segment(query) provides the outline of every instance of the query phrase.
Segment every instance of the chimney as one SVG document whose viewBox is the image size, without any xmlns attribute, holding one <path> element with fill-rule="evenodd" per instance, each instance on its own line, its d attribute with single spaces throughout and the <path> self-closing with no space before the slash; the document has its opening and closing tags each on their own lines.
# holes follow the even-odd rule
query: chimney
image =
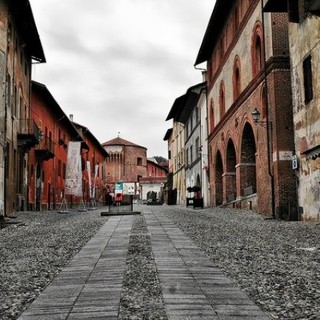
<svg viewBox="0 0 320 320">
<path fill-rule="evenodd" d="M 70 121 L 73 122 L 73 114 L 70 114 L 69 117 Z"/>
</svg>

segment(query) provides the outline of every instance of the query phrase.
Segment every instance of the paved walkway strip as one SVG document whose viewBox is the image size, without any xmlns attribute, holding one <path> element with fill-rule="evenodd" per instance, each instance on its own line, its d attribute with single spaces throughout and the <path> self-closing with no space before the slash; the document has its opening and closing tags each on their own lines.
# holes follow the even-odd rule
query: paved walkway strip
<svg viewBox="0 0 320 320">
<path fill-rule="evenodd" d="M 131 226 L 132 226 L 133 216 L 120 216 L 116 217 L 111 217 L 99 231 L 63 270 L 43 292 L 19 318 L 21 320 L 70 319 L 117 319 L 122 285 L 123 274 L 126 267 L 126 258 Z"/>
<path fill-rule="evenodd" d="M 270 318 L 264 313 L 230 280 L 218 269 L 206 255 L 200 251 L 198 247 L 188 238 L 184 234 L 166 215 L 159 213 L 156 215 L 150 211 L 144 213 L 151 236 L 152 247 L 161 284 L 168 318 L 176 320 L 181 319 L 187 320 L 194 319 L 217 319 L 222 320 L 245 319 L 266 320 Z"/>
</svg>

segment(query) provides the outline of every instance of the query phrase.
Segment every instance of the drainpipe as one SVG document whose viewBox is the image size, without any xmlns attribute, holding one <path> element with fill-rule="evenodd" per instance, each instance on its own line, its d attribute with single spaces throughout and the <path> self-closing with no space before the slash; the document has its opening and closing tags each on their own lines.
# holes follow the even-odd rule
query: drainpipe
<svg viewBox="0 0 320 320">
<path fill-rule="evenodd" d="M 6 45 L 5 60 L 5 64 L 4 73 L 5 71 L 4 79 L 5 83 L 4 90 L 4 122 L 3 145 L 2 144 L 3 151 L 3 161 L 4 165 L 3 170 L 3 215 L 6 216 L 6 207 L 7 209 L 6 196 L 7 192 L 6 191 L 7 187 L 6 180 L 7 156 L 7 130 L 8 130 L 7 126 L 8 112 L 7 114 L 8 106 L 8 97 L 10 97 L 10 93 L 8 90 L 8 88 L 9 90 L 7 73 L 8 69 L 8 63 L 9 41 L 9 36 L 10 38 L 9 27 L 10 19 L 9 6 L 7 9 L 7 35 L 6 40 L 7 44 Z"/>
<path fill-rule="evenodd" d="M 273 148 L 272 137 L 272 130 L 271 121 L 269 121 L 269 108 L 270 106 L 268 94 L 269 93 L 268 88 L 267 76 L 266 55 L 266 46 L 265 27 L 265 23 L 263 5 L 263 1 L 261 0 L 261 11 L 262 17 L 263 39 L 263 44 L 264 44 L 263 48 L 263 52 L 264 58 L 263 56 L 264 64 L 264 81 L 266 93 L 265 95 L 266 111 L 266 116 L 267 136 L 267 140 L 268 170 L 268 174 L 271 180 L 272 212 L 272 217 L 275 218 L 275 195 L 274 180 L 274 176 L 273 171 L 271 167 L 271 163 L 272 159 L 271 154 Z"/>
</svg>

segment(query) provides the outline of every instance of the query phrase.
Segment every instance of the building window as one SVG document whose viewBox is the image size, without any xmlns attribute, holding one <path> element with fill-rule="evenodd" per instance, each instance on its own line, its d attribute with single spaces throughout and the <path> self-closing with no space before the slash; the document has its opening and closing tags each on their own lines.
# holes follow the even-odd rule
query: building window
<svg viewBox="0 0 320 320">
<path fill-rule="evenodd" d="M 211 99 L 210 102 L 210 131 L 211 133 L 214 129 L 214 108 L 213 99 Z"/>
<path fill-rule="evenodd" d="M 195 116 L 196 126 L 198 124 L 199 120 L 199 110 L 197 106 L 195 109 Z"/>
<path fill-rule="evenodd" d="M 225 113 L 225 92 L 224 83 L 222 80 L 220 86 L 219 103 L 220 116 L 220 120 L 221 120 Z"/>
<path fill-rule="evenodd" d="M 65 180 L 66 177 L 66 163 L 63 163 L 63 168 L 62 175 Z"/>
<path fill-rule="evenodd" d="M 237 55 L 234 62 L 233 73 L 233 91 L 234 101 L 238 98 L 241 92 L 241 87 L 240 68 L 240 60 L 238 56 Z"/>
<path fill-rule="evenodd" d="M 138 166 L 142 166 L 142 159 L 143 158 L 139 157 L 137 159 L 137 164 Z"/>
<path fill-rule="evenodd" d="M 197 157 L 201 154 L 201 150 L 199 141 L 199 137 L 197 137 L 195 142 L 196 144 L 196 158 L 199 158 Z"/>
<path fill-rule="evenodd" d="M 299 4 L 299 0 L 292 0 L 287 2 L 288 4 L 288 13 L 289 21 L 294 23 L 298 23 L 300 19 Z"/>
<path fill-rule="evenodd" d="M 189 151 L 187 148 L 185 152 L 186 154 L 186 164 L 188 167 L 189 163 Z"/>
<path fill-rule="evenodd" d="M 264 58 L 263 50 L 263 41 L 262 43 L 263 35 L 263 31 L 261 23 L 258 22 L 254 30 L 252 40 L 252 59 L 253 77 L 254 77 L 262 70 L 264 63 L 264 62 L 263 56 Z"/>
<path fill-rule="evenodd" d="M 308 104 L 313 98 L 313 93 L 312 74 L 311 55 L 308 56 L 308 57 L 304 59 L 303 63 L 303 67 L 304 85 L 305 103 Z"/>
</svg>

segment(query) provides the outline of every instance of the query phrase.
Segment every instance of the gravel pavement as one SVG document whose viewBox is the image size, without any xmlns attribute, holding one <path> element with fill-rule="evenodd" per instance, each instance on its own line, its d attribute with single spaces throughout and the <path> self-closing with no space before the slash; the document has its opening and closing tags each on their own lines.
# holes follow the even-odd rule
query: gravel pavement
<svg viewBox="0 0 320 320">
<path fill-rule="evenodd" d="M 169 214 L 176 223 L 219 267 L 243 289 L 254 302 L 270 315 L 271 319 L 320 319 L 320 224 L 308 222 L 288 222 L 266 219 L 262 216 L 253 213 L 231 209 L 188 210 L 184 209 L 172 208 Z"/>
<path fill-rule="evenodd" d="M 215 208 L 197 210 L 176 206 L 165 206 L 148 206 L 148 210 L 167 214 L 219 267 L 243 289 L 253 301 L 269 314 L 271 319 L 320 319 L 320 224 L 304 222 L 286 222 L 266 219 L 262 216 L 245 211 Z M 14 223 L 0 230 L 0 320 L 16 319 L 72 258 L 109 218 L 100 216 L 100 210 L 85 212 L 71 212 L 67 214 L 60 214 L 56 212 L 32 212 L 18 213 Z M 145 243 L 144 238 L 138 238 L 130 244 L 127 261 L 127 272 L 124 279 L 121 310 L 123 315 L 128 315 L 126 309 L 134 304 L 135 298 L 143 301 L 144 297 L 135 297 L 138 288 L 150 286 L 143 294 L 161 303 L 161 291 L 152 261 L 153 257 L 150 243 Z M 144 228 L 141 218 L 137 218 L 133 228 Z M 165 319 L 165 312 L 162 307 L 159 319 Z M 131 314 L 130 319 L 140 319 L 139 314 Z M 152 319 L 147 315 L 143 315 L 143 319 Z M 141 278 L 141 272 L 147 276 Z"/>
</svg>

